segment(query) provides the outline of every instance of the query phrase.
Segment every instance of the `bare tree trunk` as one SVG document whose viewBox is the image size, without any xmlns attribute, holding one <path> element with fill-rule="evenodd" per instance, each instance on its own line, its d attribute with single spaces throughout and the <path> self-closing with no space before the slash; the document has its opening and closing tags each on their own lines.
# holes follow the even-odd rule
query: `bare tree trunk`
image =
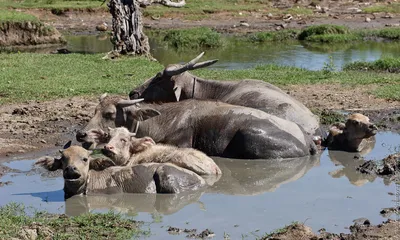
<svg viewBox="0 0 400 240">
<path fill-rule="evenodd" d="M 142 28 L 142 15 L 136 0 L 110 0 L 108 4 L 109 10 L 113 17 L 112 24 L 113 33 L 112 40 L 114 47 L 114 51 L 120 54 L 143 55 L 150 56 L 150 48 L 147 36 L 143 33 Z"/>
</svg>

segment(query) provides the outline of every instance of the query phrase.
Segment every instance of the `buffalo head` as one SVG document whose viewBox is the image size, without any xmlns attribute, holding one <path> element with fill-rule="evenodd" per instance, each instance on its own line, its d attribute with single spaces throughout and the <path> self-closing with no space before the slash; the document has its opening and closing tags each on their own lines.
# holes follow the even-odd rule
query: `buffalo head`
<svg viewBox="0 0 400 240">
<path fill-rule="evenodd" d="M 106 143 L 109 139 L 108 134 L 104 134 L 104 131 L 107 131 L 109 127 L 113 128 L 118 127 L 125 127 L 130 130 L 134 131 L 138 122 L 160 115 L 160 112 L 150 108 L 140 108 L 138 104 L 140 102 L 144 99 L 126 100 L 116 96 L 107 96 L 107 94 L 103 94 L 99 99 L 100 103 L 96 106 L 94 115 L 87 124 L 87 125 L 77 132 L 76 137 L 77 141 L 82 142 L 83 147 L 87 148 L 94 147 L 99 143 Z"/>
<path fill-rule="evenodd" d="M 198 63 L 196 62 L 204 55 L 204 51 L 201 54 L 184 65 L 176 64 L 169 65 L 161 72 L 157 73 L 157 75 L 151 78 L 146 81 L 140 86 L 133 90 L 129 94 L 129 99 L 135 99 L 144 98 L 145 101 L 150 102 L 172 102 L 179 101 L 181 97 L 182 88 L 194 77 L 190 74 L 185 72 L 189 70 L 193 70 L 206 67 L 211 65 L 218 61 L 217 59 L 213 60 L 210 60 Z"/>
</svg>

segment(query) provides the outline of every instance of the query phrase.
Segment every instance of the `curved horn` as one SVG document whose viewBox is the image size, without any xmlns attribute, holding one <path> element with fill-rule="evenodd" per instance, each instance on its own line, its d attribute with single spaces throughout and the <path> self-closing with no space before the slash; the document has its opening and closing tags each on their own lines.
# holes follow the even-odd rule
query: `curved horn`
<svg viewBox="0 0 400 240">
<path fill-rule="evenodd" d="M 117 104 L 121 106 L 122 107 L 127 107 L 143 101 L 144 101 L 144 98 L 140 98 L 142 99 L 126 100 L 120 100 Z"/>
<path fill-rule="evenodd" d="M 195 70 L 193 69 L 203 68 L 211 65 L 218 61 L 218 59 L 210 60 L 198 63 L 197 62 L 204 54 L 204 52 L 198 55 L 198 56 L 182 66 L 173 66 L 165 69 L 164 72 L 167 76 L 172 76 L 177 75 L 189 70 Z"/>
</svg>

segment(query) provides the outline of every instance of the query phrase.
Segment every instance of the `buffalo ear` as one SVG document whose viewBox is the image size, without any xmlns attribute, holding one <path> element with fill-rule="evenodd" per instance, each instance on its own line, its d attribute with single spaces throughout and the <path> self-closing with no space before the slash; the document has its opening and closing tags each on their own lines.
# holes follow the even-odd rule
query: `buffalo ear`
<svg viewBox="0 0 400 240">
<path fill-rule="evenodd" d="M 151 118 L 162 114 L 158 111 L 154 109 L 150 108 L 142 108 L 144 109 L 133 110 L 135 111 L 130 112 L 132 118 L 138 121 L 144 121 Z"/>
<path fill-rule="evenodd" d="M 59 169 L 62 169 L 62 164 L 61 159 L 58 159 L 47 156 L 40 158 L 36 163 L 35 161 L 35 165 L 39 165 L 49 171 L 55 171 Z"/>
<path fill-rule="evenodd" d="M 111 159 L 105 158 L 94 158 L 93 160 L 92 158 L 89 164 L 89 168 L 90 170 L 101 171 L 105 169 L 116 165 Z"/>
<path fill-rule="evenodd" d="M 183 89 L 179 86 L 178 86 L 174 88 L 175 98 L 176 96 L 176 101 L 179 102 L 182 90 Z"/>
</svg>

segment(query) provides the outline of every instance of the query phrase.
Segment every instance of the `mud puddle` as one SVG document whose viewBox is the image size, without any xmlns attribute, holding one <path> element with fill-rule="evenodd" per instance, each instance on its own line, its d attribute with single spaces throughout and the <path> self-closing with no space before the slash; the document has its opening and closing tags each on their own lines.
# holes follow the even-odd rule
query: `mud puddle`
<svg viewBox="0 0 400 240">
<path fill-rule="evenodd" d="M 360 158 L 359 154 L 330 151 L 324 151 L 319 157 L 295 159 L 277 162 L 271 161 L 246 161 L 215 158 L 223 173 L 222 177 L 211 187 L 200 192 L 172 195 L 123 194 L 117 195 L 76 196 L 65 202 L 63 198 L 63 181 L 60 173 L 48 174 L 40 169 L 32 169 L 35 158 L 4 163 L 7 167 L 20 170 L 20 173 L 7 173 L 0 181 L 12 181 L 12 183 L 0 188 L 0 206 L 12 201 L 51 212 L 75 215 L 87 212 L 103 212 L 112 210 L 133 216 L 137 215 L 135 219 L 150 222 L 151 234 L 150 239 L 185 239 L 187 233 L 169 234 L 167 230 L 170 226 L 185 229 L 197 229 L 197 234 L 209 228 L 215 235 L 215 239 L 223 239 L 224 233 L 229 235 L 231 239 L 252 239 L 296 221 L 304 223 L 315 231 L 324 227 L 329 232 L 350 232 L 346 227 L 352 225 L 354 219 L 367 218 L 373 224 L 378 224 L 387 219 L 379 214 L 382 209 L 396 206 L 396 183 L 386 182 L 381 178 L 363 174 L 356 172 L 356 168 L 366 160 L 379 160 L 400 149 L 400 135 L 389 132 L 382 132 L 377 135 L 375 145 Z M 398 215 L 393 214 L 389 218 L 395 219 Z"/>
</svg>

